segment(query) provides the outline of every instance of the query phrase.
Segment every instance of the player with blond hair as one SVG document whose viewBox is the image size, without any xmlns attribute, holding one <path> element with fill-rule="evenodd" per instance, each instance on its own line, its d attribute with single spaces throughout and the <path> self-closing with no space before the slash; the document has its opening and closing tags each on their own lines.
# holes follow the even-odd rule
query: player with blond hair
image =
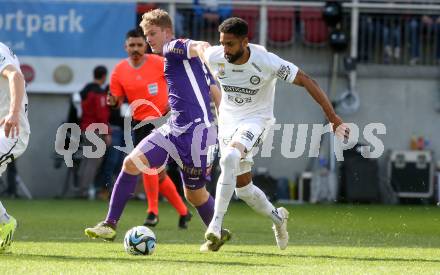
<svg viewBox="0 0 440 275">
<path fill-rule="evenodd" d="M 188 39 L 174 39 L 172 20 L 166 11 L 159 9 L 155 9 L 144 14 L 140 25 L 150 46 L 154 53 L 161 54 L 165 59 L 165 76 L 169 90 L 168 98 L 171 115 L 167 123 L 142 140 L 138 146 L 126 157 L 122 170 L 115 185 L 127 185 L 123 192 L 113 193 L 120 203 L 120 207 L 124 207 L 128 198 L 134 189 L 136 176 L 143 170 L 147 170 L 151 168 L 159 168 L 171 161 L 175 161 L 181 167 L 181 175 L 186 199 L 196 208 L 204 224 L 208 225 L 212 219 L 214 211 L 214 200 L 205 188 L 210 179 L 210 172 L 212 164 L 212 154 L 217 144 L 217 134 L 216 129 L 212 122 L 213 116 L 210 110 L 211 96 L 218 106 L 220 98 L 220 92 L 210 74 L 198 56 L 199 52 L 193 46 L 193 41 Z M 229 231 L 222 229 L 220 238 L 215 242 L 210 242 L 201 247 L 202 251 L 217 251 L 230 237 Z M 96 237 L 114 236 L 113 231 L 107 226 L 107 231 Z M 106 224 L 98 224 L 93 230 L 97 232 Z M 114 219 L 120 218 L 110 212 L 108 216 Z"/>
</svg>

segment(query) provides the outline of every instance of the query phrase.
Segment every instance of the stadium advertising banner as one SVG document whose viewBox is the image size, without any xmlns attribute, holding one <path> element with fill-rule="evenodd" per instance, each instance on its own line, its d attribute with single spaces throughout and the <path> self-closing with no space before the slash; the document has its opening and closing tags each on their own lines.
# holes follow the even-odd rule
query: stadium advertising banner
<svg viewBox="0 0 440 275">
<path fill-rule="evenodd" d="M 124 45 L 125 33 L 135 25 L 135 3 L 75 2 L 37 1 L 20 1 L 0 0 L 0 41 L 8 45 L 17 54 L 22 65 L 22 70 L 27 79 L 28 91 L 43 92 L 74 92 L 80 90 L 85 83 L 90 82 L 93 77 L 93 68 L 98 65 L 106 65 L 110 72 L 118 60 L 125 57 Z"/>
</svg>

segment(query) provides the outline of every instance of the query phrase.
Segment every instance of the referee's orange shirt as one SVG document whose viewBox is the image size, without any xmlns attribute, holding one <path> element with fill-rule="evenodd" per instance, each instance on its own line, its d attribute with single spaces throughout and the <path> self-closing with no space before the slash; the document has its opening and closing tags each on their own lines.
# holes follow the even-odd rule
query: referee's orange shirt
<svg viewBox="0 0 440 275">
<path fill-rule="evenodd" d="M 137 68 L 132 67 L 127 59 L 123 60 L 117 64 L 111 75 L 110 88 L 112 95 L 117 96 L 125 96 L 130 104 L 137 100 L 141 99 L 150 101 L 150 104 L 143 103 L 135 108 L 131 105 L 134 110 L 133 117 L 136 120 L 140 121 L 148 117 L 158 117 L 166 113 L 168 109 L 168 91 L 164 73 L 164 62 L 163 57 L 151 54 L 146 54 L 147 57 L 143 65 Z M 160 113 L 151 106 L 151 102 L 156 106 Z"/>
</svg>

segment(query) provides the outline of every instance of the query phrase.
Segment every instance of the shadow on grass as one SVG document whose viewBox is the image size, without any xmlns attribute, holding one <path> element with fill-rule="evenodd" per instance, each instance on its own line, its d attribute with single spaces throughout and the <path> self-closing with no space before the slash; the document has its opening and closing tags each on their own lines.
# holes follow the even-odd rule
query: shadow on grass
<svg viewBox="0 0 440 275">
<path fill-rule="evenodd" d="M 245 252 L 236 250 L 238 251 L 226 251 L 222 253 L 234 254 L 238 254 L 246 256 L 258 256 L 275 257 L 298 258 L 305 258 L 333 260 L 342 260 L 374 262 L 408 262 L 431 263 L 440 263 L 440 258 L 439 260 L 433 259 L 407 258 L 399 258 L 391 257 L 387 258 L 369 257 L 358 257 L 360 256 L 354 257 L 341 256 L 327 255 L 301 255 L 292 253 L 284 254 L 271 253 L 251 252 Z"/>
<path fill-rule="evenodd" d="M 94 257 L 69 256 L 65 255 L 49 255 L 27 254 L 18 254 L 9 253 L 1 255 L 6 258 L 6 257 L 23 258 L 24 260 L 47 261 L 55 261 L 88 262 L 92 261 L 103 262 L 110 262 L 114 263 L 116 261 L 126 263 L 145 263 L 145 257 L 139 256 L 134 256 L 130 258 L 116 258 Z M 164 258 L 162 259 L 156 258 L 153 256 L 148 256 L 148 262 L 162 263 L 191 264 L 210 264 L 218 266 L 255 266 L 255 264 L 243 263 L 245 262 L 218 261 L 186 260 Z M 264 264 L 264 266 L 271 266 L 275 267 L 276 265 Z"/>
</svg>

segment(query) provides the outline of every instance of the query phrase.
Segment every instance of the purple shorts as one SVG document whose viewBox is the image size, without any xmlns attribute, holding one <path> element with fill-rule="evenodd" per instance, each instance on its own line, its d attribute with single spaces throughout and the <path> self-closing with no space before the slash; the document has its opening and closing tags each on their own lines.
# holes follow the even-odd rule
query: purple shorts
<svg viewBox="0 0 440 275">
<path fill-rule="evenodd" d="M 169 124 L 165 124 L 159 128 L 154 130 L 135 147 L 145 154 L 151 168 L 158 168 L 167 164 L 173 161 L 177 163 L 181 169 L 181 173 L 182 181 L 186 188 L 193 190 L 199 189 L 205 186 L 206 182 L 210 180 L 210 174 L 217 147 L 217 131 L 215 126 L 206 127 L 203 123 L 194 126 L 182 133 L 175 130 Z"/>
</svg>

